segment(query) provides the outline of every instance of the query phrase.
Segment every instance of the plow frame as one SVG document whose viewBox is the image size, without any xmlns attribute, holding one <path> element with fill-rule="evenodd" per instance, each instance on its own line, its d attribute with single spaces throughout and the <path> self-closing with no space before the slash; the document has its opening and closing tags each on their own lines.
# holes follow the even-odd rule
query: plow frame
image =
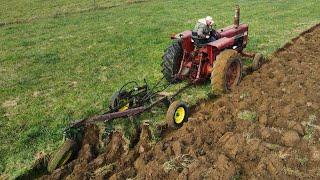
<svg viewBox="0 0 320 180">
<path fill-rule="evenodd" d="M 111 110 L 105 113 L 88 118 L 86 118 L 69 123 L 71 124 L 64 130 L 64 134 L 69 134 L 67 133 L 71 130 L 69 129 L 75 129 L 80 128 L 86 125 L 101 122 L 106 122 L 114 120 L 120 118 L 128 117 L 129 118 L 139 115 L 151 109 L 155 106 L 159 105 L 160 103 L 169 104 L 170 104 L 175 97 L 193 84 L 190 83 L 177 90 L 174 94 L 170 95 L 164 95 L 160 92 L 153 95 L 156 97 L 156 100 L 147 105 L 144 105 L 127 109 L 127 110 L 122 111 L 114 112 Z"/>
</svg>

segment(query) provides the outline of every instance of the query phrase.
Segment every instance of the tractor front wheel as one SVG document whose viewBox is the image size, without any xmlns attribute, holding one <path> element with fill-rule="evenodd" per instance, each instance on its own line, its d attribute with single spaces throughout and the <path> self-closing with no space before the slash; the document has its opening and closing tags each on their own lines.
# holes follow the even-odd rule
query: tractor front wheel
<svg viewBox="0 0 320 180">
<path fill-rule="evenodd" d="M 166 116 L 167 123 L 170 128 L 176 129 L 182 127 L 183 123 L 187 121 L 188 120 L 189 112 L 189 106 L 185 102 L 179 101 L 174 101 L 169 107 Z"/>
<path fill-rule="evenodd" d="M 171 83 L 175 83 L 179 81 L 178 79 L 175 79 L 175 76 L 178 72 L 179 71 L 182 58 L 183 54 L 183 50 L 181 45 L 181 41 L 176 41 L 166 49 L 165 53 L 162 58 L 163 59 L 162 66 L 162 72 L 166 80 Z"/>
<path fill-rule="evenodd" d="M 237 51 L 228 49 L 223 51 L 218 55 L 214 64 L 213 69 L 211 75 L 211 80 L 212 90 L 214 94 L 219 95 L 229 92 L 233 89 L 240 83 L 243 69 L 242 61 L 241 60 L 238 52 Z"/>
</svg>

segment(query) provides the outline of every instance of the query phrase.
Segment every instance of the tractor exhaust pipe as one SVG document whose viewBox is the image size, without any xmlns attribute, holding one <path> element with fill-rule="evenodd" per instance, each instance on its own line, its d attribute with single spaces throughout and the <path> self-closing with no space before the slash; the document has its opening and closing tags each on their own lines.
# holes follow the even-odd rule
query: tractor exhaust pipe
<svg viewBox="0 0 320 180">
<path fill-rule="evenodd" d="M 237 5 L 235 9 L 234 22 L 234 26 L 237 28 L 239 26 L 240 22 L 240 7 Z"/>
</svg>

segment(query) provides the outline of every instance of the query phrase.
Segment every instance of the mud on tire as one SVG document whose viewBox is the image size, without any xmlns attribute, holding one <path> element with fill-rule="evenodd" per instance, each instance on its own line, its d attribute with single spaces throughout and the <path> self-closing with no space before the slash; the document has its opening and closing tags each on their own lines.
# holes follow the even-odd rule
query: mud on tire
<svg viewBox="0 0 320 180">
<path fill-rule="evenodd" d="M 238 85 L 241 80 L 242 73 L 243 69 L 242 60 L 241 62 L 240 56 L 237 51 L 228 49 L 223 51 L 217 56 L 217 57 L 215 62 L 213 68 L 211 75 L 211 84 L 213 93 L 217 95 L 220 95 L 224 93 L 230 92 L 234 87 Z M 234 73 L 230 73 L 231 70 Z"/>
<path fill-rule="evenodd" d="M 175 83 L 179 81 L 180 80 L 174 79 L 174 75 L 178 73 L 180 66 L 183 54 L 183 50 L 182 48 L 181 41 L 174 41 L 173 44 L 168 47 L 165 51 L 165 53 L 162 58 L 163 60 L 161 65 L 162 67 L 162 72 L 166 80 L 171 83 Z"/>
</svg>

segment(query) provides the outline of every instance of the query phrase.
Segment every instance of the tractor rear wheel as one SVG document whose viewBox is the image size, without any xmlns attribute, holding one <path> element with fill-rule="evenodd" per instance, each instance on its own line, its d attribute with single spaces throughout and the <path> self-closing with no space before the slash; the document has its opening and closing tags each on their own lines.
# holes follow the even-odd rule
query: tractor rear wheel
<svg viewBox="0 0 320 180">
<path fill-rule="evenodd" d="M 216 58 L 211 75 L 211 84 L 213 93 L 217 95 L 220 95 L 224 93 L 230 92 L 234 87 L 238 85 L 241 80 L 242 73 L 243 69 L 242 60 L 241 62 L 240 56 L 238 52 L 234 50 L 227 49 L 227 50 L 222 51 Z"/>
<path fill-rule="evenodd" d="M 174 78 L 174 77 L 178 72 L 179 71 L 182 58 L 183 54 L 183 50 L 182 48 L 181 41 L 176 41 L 165 50 L 165 53 L 162 58 L 163 60 L 162 64 L 161 65 L 163 69 L 162 68 L 162 72 L 166 80 L 171 83 L 175 83 L 179 81 L 179 80 Z"/>
<path fill-rule="evenodd" d="M 176 129 L 182 127 L 183 123 L 187 121 L 188 120 L 189 112 L 189 106 L 185 102 L 179 101 L 174 101 L 169 107 L 167 111 L 166 118 L 167 123 L 170 128 Z"/>
</svg>

